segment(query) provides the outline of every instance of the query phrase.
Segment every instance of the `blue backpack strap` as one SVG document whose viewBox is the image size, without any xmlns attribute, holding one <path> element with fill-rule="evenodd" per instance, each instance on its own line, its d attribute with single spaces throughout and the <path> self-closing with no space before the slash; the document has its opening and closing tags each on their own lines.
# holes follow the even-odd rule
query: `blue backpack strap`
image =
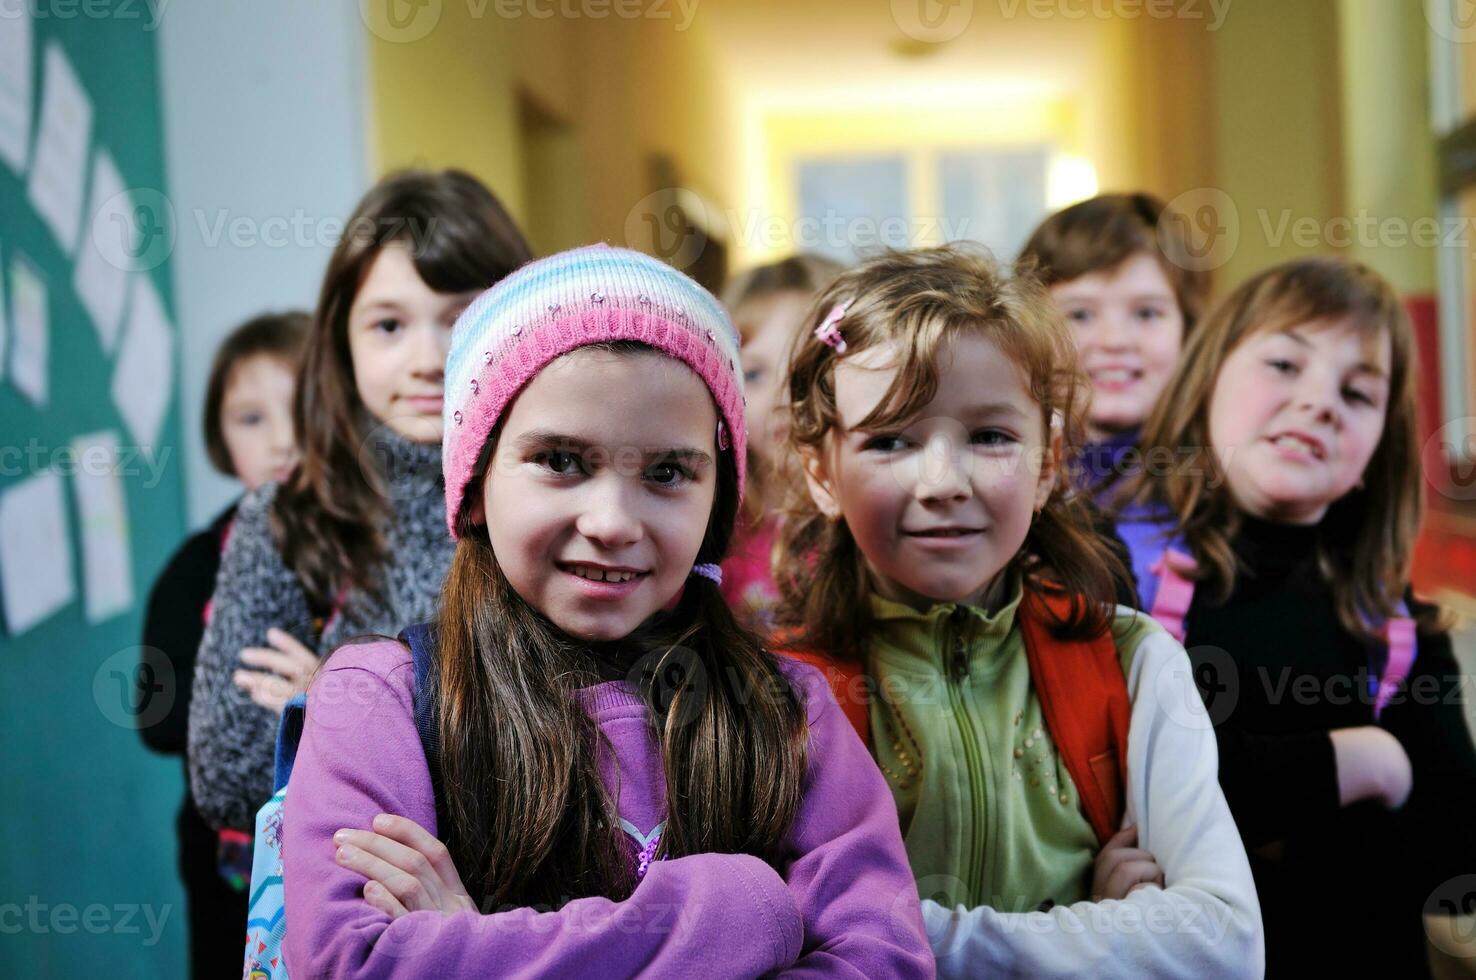
<svg viewBox="0 0 1476 980">
<path fill-rule="evenodd" d="M 411 649 L 414 676 L 414 717 L 432 783 L 437 821 L 437 834 L 444 839 L 448 823 L 440 764 L 438 713 L 438 697 L 437 638 L 435 625 L 431 623 L 422 623 L 407 627 L 399 633 L 399 640 Z"/>
<path fill-rule="evenodd" d="M 280 719 L 277 735 L 274 762 L 274 792 L 283 788 L 287 783 L 291 773 L 301 738 L 305 719 L 306 692 L 298 692 L 285 705 Z"/>
</svg>

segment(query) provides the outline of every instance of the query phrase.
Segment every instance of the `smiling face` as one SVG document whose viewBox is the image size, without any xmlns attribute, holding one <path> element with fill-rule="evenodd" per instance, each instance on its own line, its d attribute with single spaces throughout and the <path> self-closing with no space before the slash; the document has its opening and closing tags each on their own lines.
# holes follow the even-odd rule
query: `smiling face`
<svg viewBox="0 0 1476 980">
<path fill-rule="evenodd" d="M 482 489 L 481 512 L 497 562 L 517 593 L 568 635 L 593 642 L 622 639 L 672 599 L 685 582 L 704 540 L 715 496 L 717 476 L 716 408 L 704 382 L 680 361 L 656 352 L 624 353 L 581 348 L 551 363 L 519 394 L 506 414 Z"/>
<path fill-rule="evenodd" d="M 269 481 L 284 481 L 290 474 L 298 459 L 292 416 L 295 376 L 290 364 L 272 354 L 256 354 L 236 362 L 230 369 L 221 399 L 220 412 L 220 433 L 231 462 L 232 471 L 249 491 Z"/>
<path fill-rule="evenodd" d="M 348 315 L 348 340 L 356 389 L 365 407 L 380 421 L 405 438 L 422 443 L 437 443 L 441 441 L 444 368 L 454 321 L 478 293 L 439 293 L 429 288 L 419 276 L 407 247 L 393 242 L 385 246 L 374 260 L 355 296 Z"/>
<path fill-rule="evenodd" d="M 1347 319 L 1303 324 L 1284 331 L 1267 330 L 1248 337 L 1226 357 L 1215 384 L 1209 411 L 1210 442 L 1238 506 L 1254 516 L 1287 523 L 1318 523 L 1329 506 L 1357 486 L 1380 440 L 1385 423 L 1392 343 L 1386 330 L 1371 334 Z"/>
<path fill-rule="evenodd" d="M 811 495 L 822 512 L 833 518 L 843 517 L 862 552 L 879 594 L 924 609 L 937 602 L 977 603 L 1024 543 L 1034 511 L 1045 504 L 1057 469 L 1040 405 L 1031 397 L 1020 370 L 992 340 L 973 331 L 955 336 L 940 349 L 938 385 L 934 399 L 902 428 L 866 432 L 855 427 L 883 400 L 897 373 L 895 347 L 876 346 L 842 360 L 835 368 L 835 396 L 840 425 L 830 433 L 823 451 L 805 459 Z"/>
<path fill-rule="evenodd" d="M 1074 331 L 1084 368 L 1092 382 L 1092 397 L 1087 419 L 1089 435 L 1096 440 L 1143 425 L 1176 366 L 1183 340 L 1184 322 L 1175 294 L 1157 258 L 1146 252 L 1138 252 L 1110 271 L 1094 272 L 1057 284 L 1050 289 L 1053 299 Z"/>
</svg>

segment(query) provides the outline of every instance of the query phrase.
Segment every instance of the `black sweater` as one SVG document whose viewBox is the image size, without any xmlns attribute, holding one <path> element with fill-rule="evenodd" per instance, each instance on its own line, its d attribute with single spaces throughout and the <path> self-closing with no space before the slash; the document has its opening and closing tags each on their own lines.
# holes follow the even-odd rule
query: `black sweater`
<svg viewBox="0 0 1476 980">
<path fill-rule="evenodd" d="M 150 593 L 143 629 L 142 670 L 138 672 L 136 700 L 140 717 L 152 719 L 155 712 L 149 711 L 152 697 L 167 698 L 168 709 L 157 721 L 139 728 L 146 745 L 159 753 L 185 755 L 189 704 L 197 652 L 205 629 L 204 610 L 213 593 L 223 550 L 223 534 L 237 510 L 233 504 L 202 530 L 189 537 L 172 556 Z"/>
<path fill-rule="evenodd" d="M 1330 974 L 1420 976 L 1428 973 L 1421 911 L 1434 890 L 1458 875 L 1476 873 L 1476 757 L 1463 715 L 1463 686 L 1447 633 L 1420 635 L 1411 677 L 1375 723 L 1368 681 L 1371 666 L 1381 667 L 1384 648 L 1352 635 L 1338 623 L 1331 591 L 1316 569 L 1317 528 L 1279 525 L 1248 519 L 1233 545 L 1243 565 L 1230 600 L 1220 605 L 1207 588 L 1198 588 L 1186 622 L 1186 647 L 1217 731 L 1222 785 L 1252 860 L 1266 926 L 1269 976 L 1287 976 L 1313 967 Z M 1414 786 L 1406 806 L 1393 813 L 1370 801 L 1341 809 L 1330 730 L 1378 723 L 1398 739 L 1411 760 Z"/>
</svg>

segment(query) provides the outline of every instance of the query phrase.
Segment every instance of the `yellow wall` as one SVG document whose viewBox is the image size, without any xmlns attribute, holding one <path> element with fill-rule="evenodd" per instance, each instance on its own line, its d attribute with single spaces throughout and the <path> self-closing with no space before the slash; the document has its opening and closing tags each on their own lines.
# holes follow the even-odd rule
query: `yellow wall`
<svg viewBox="0 0 1476 980">
<path fill-rule="evenodd" d="M 1214 99 L 1216 122 L 1216 186 L 1229 196 L 1239 216 L 1239 240 L 1226 264 L 1215 272 L 1218 293 L 1268 265 L 1307 254 L 1333 251 L 1325 243 L 1297 244 L 1291 231 L 1294 221 L 1310 218 L 1319 230 L 1331 219 L 1345 214 L 1336 0 L 1237 0 L 1212 42 Z M 1285 234 L 1278 237 L 1283 217 L 1287 219 Z"/>
<path fill-rule="evenodd" d="M 719 209 L 733 206 L 738 175 L 735 113 L 727 83 L 718 69 L 711 42 L 698 21 L 685 33 L 635 22 L 583 32 L 582 62 L 581 127 L 585 140 L 587 226 L 591 235 L 622 242 L 633 211 L 651 192 L 659 191 L 649 170 L 650 154 L 660 153 L 673 158 L 678 183 L 709 198 Z"/>
<path fill-rule="evenodd" d="M 1105 190 L 1146 189 L 1166 199 L 1214 184 L 1215 175 L 1216 128 L 1212 57 L 1215 34 L 1201 21 L 1175 18 L 1109 22 L 1103 44 L 1111 83 L 1102 87 L 1103 133 L 1096 143 L 1112 162 L 1099 168 Z"/>
<path fill-rule="evenodd" d="M 405 41 L 395 40 L 393 25 L 370 23 L 371 123 L 374 140 L 374 159 L 380 173 L 410 165 L 462 167 L 484 180 L 519 218 L 524 208 L 513 51 L 530 35 L 565 29 L 561 21 L 506 20 L 490 16 L 474 17 L 470 4 L 451 3 L 442 5 L 439 19 L 425 36 Z M 393 5 L 369 4 L 362 9 L 380 17 Z"/>
<path fill-rule="evenodd" d="M 732 104 L 699 22 L 679 31 L 674 24 L 613 18 L 498 17 L 491 2 L 483 6 L 446 2 L 433 29 L 412 41 L 393 41 L 394 30 L 370 30 L 371 116 L 375 159 L 379 172 L 407 165 L 461 166 L 484 180 L 523 223 L 531 210 L 529 179 L 555 182 L 555 190 L 542 189 L 541 200 L 563 194 L 577 195 L 577 236 L 558 228 L 552 241 L 533 228 L 530 237 L 547 249 L 600 240 L 624 244 L 627 217 L 651 191 L 650 154 L 670 154 L 683 185 L 696 188 L 724 206 L 731 205 L 737 170 Z M 575 159 L 550 171 L 530 170 L 520 107 L 525 99 L 568 126 Z"/>
<path fill-rule="evenodd" d="M 1144 188 L 1170 199 L 1184 191 L 1224 192 L 1239 217 L 1239 242 L 1216 273 L 1217 293 L 1271 262 L 1335 248 L 1324 239 L 1328 221 L 1361 208 L 1413 217 L 1432 208 L 1433 168 L 1425 139 L 1423 32 L 1418 14 L 1380 0 L 1236 0 L 1218 31 L 1186 20 L 1105 21 L 1080 50 L 1088 80 L 1078 90 L 895 106 L 815 103 L 799 92 L 793 105 L 755 104 L 723 69 L 719 41 L 700 18 L 686 30 L 645 20 L 496 17 L 493 5 L 446 3 L 433 31 L 404 44 L 370 33 L 376 160 L 381 170 L 412 163 L 464 166 L 487 181 L 522 221 L 566 200 L 570 207 L 531 235 L 545 249 L 599 239 L 625 243 L 648 195 L 672 181 L 697 191 L 725 217 L 793 219 L 793 161 L 802 156 L 904 147 L 1039 143 L 1092 161 L 1104 191 Z M 1413 249 L 1384 251 L 1370 258 L 1405 289 L 1428 289 L 1433 276 L 1428 259 Z M 520 107 L 530 102 L 567 127 L 567 137 L 530 148 Z M 774 248 L 737 238 L 734 264 L 769 257 Z M 1293 223 L 1309 218 L 1319 231 L 1312 245 L 1297 242 Z M 670 157 L 675 177 L 658 178 L 651 166 L 655 153 Z"/>
<path fill-rule="evenodd" d="M 1384 0 L 1340 0 L 1339 34 L 1342 44 L 1342 90 L 1347 184 L 1346 203 L 1350 213 L 1385 221 L 1385 234 L 1356 235 L 1350 253 L 1388 277 L 1401 292 L 1430 293 L 1435 289 L 1436 265 L 1435 248 L 1412 245 L 1389 218 L 1405 223 L 1435 216 L 1437 205 L 1437 171 L 1427 92 L 1429 29 L 1417 4 L 1388 3 Z"/>
</svg>

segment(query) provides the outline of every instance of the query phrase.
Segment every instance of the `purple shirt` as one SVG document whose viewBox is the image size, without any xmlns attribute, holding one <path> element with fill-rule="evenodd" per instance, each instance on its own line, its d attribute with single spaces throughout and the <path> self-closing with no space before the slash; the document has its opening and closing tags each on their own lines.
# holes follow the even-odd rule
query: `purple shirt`
<svg viewBox="0 0 1476 980">
<path fill-rule="evenodd" d="M 288 928 L 284 954 L 293 980 L 323 977 L 425 977 L 570 975 L 753 976 L 779 971 L 792 976 L 933 977 L 934 966 L 891 795 L 878 769 L 814 668 L 780 659 L 783 671 L 807 705 L 809 765 L 799 812 L 786 840 L 782 875 L 750 855 L 708 853 L 654 862 L 627 901 L 583 897 L 549 913 L 526 908 L 492 914 L 413 912 L 394 921 L 362 899 L 363 876 L 337 865 L 332 834 L 340 828 L 366 828 L 379 812 L 403 815 L 435 833 L 434 798 L 412 710 L 413 671 L 408 650 L 394 641 L 346 646 L 335 653 L 312 685 L 305 727 L 284 809 L 284 888 Z M 664 818 L 665 792 L 661 757 L 640 700 L 625 682 L 609 682 L 579 691 L 580 702 L 611 743 L 598 760 L 603 780 L 611 789 L 634 853 Z"/>
<path fill-rule="evenodd" d="M 1081 487 L 1097 495 L 1099 504 L 1104 503 L 1104 494 L 1123 478 L 1141 466 L 1141 459 L 1137 458 L 1141 433 L 1139 428 L 1110 437 L 1100 442 L 1091 442 L 1082 446 L 1077 462 L 1078 470 L 1076 477 Z"/>
</svg>

